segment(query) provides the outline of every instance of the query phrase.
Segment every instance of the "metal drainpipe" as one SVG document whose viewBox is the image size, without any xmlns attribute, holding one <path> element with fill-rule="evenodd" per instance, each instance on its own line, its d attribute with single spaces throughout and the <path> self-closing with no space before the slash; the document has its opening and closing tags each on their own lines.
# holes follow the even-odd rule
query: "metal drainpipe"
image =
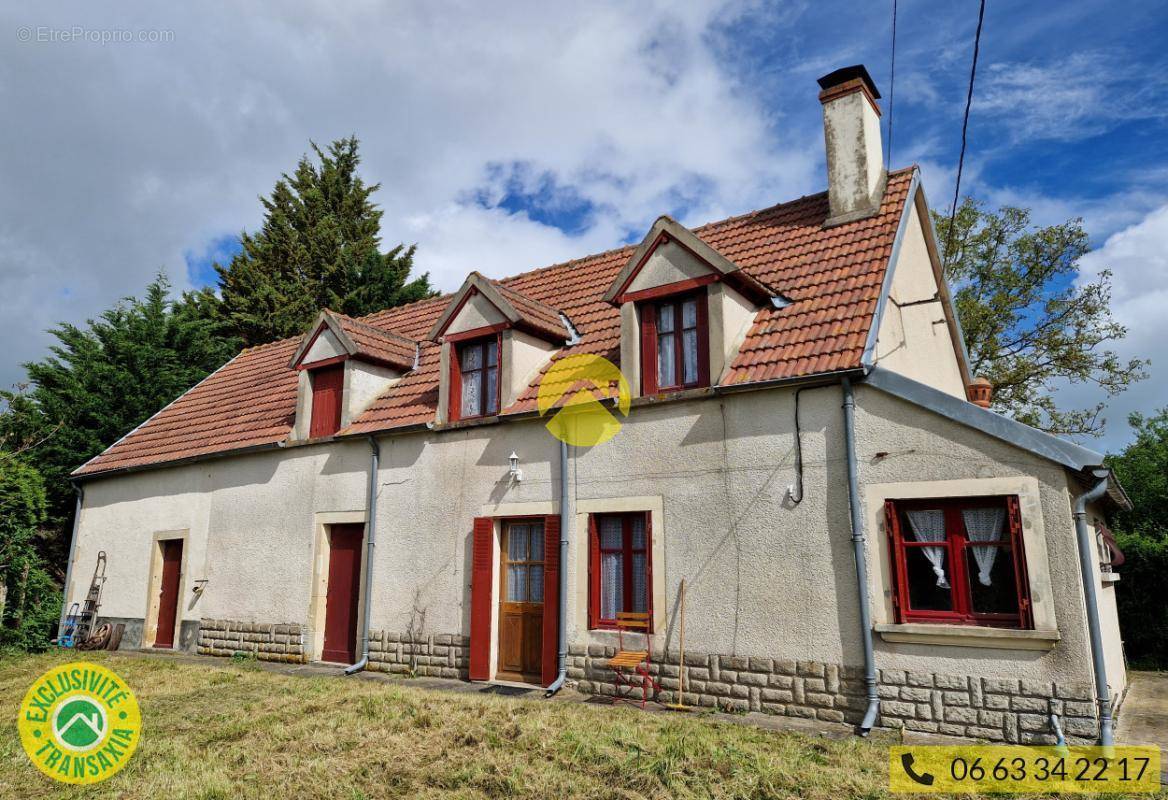
<svg viewBox="0 0 1168 800">
<path fill-rule="evenodd" d="M 569 527 L 571 519 L 569 504 L 568 458 L 568 443 L 560 440 L 560 529 L 559 574 L 558 675 L 546 690 L 545 697 L 551 697 L 562 688 L 566 678 L 567 660 L 567 588 Z"/>
<path fill-rule="evenodd" d="M 859 729 L 860 736 L 866 736 L 874 725 L 878 713 L 879 703 L 869 604 L 868 582 L 866 560 L 864 526 L 858 487 L 858 468 L 856 455 L 854 415 L 855 402 L 850 380 L 846 376 L 842 380 L 848 486 L 853 548 L 857 579 L 861 633 L 864 652 L 865 685 L 868 705 Z"/>
<path fill-rule="evenodd" d="M 1095 556 L 1086 523 L 1086 505 L 1100 498 L 1107 490 L 1109 473 L 1105 470 L 1094 471 L 1099 482 L 1091 489 L 1074 500 L 1074 515 L 1082 580 L 1085 598 L 1093 663 L 1097 702 L 1100 715 L 1100 746 L 1110 746 L 1114 744 L 1112 715 L 1104 652 L 1100 627 L 1097 595 L 1092 561 Z"/>
<path fill-rule="evenodd" d="M 369 481 L 369 492 L 366 531 L 366 544 L 367 548 L 364 573 L 365 588 L 364 609 L 362 624 L 362 656 L 359 661 L 344 670 L 344 675 L 351 675 L 366 668 L 369 660 L 369 635 L 373 588 L 372 583 L 372 576 L 375 541 L 380 448 L 374 436 L 369 436 L 368 440 L 371 450 Z"/>
<path fill-rule="evenodd" d="M 76 494 L 75 512 L 68 558 L 62 593 L 62 605 L 57 638 L 59 640 L 64 628 L 68 611 L 68 598 L 77 543 L 77 536 L 84 495 L 84 490 L 81 484 L 74 482 L 72 484 Z"/>
</svg>

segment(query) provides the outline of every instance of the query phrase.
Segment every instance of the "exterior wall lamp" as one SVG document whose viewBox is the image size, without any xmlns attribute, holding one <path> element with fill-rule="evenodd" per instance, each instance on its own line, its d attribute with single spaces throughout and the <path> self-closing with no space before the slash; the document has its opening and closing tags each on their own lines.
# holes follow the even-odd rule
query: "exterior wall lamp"
<svg viewBox="0 0 1168 800">
<path fill-rule="evenodd" d="M 521 482 L 523 478 L 522 470 L 519 467 L 519 455 L 513 450 L 509 457 L 509 474 L 511 479 L 515 482 Z"/>
</svg>

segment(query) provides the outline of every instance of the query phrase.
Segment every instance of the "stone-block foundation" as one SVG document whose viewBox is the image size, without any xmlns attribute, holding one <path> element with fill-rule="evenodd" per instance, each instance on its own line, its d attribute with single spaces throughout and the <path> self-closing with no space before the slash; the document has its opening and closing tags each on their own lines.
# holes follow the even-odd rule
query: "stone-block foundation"
<svg viewBox="0 0 1168 800">
<path fill-rule="evenodd" d="M 370 633 L 370 669 L 399 674 L 469 680 L 469 638 L 458 634 L 404 634 L 379 631 Z"/>
<path fill-rule="evenodd" d="M 202 619 L 200 625 L 197 652 L 202 655 L 231 656 L 240 652 L 254 655 L 260 660 L 294 663 L 303 663 L 305 659 L 304 627 L 294 623 L 273 624 L 269 623 L 254 623 L 226 620 Z"/>
<path fill-rule="evenodd" d="M 1058 714 L 1069 741 L 1090 744 L 1098 732 L 1091 684 L 1054 684 L 1050 682 L 883 670 L 879 674 L 880 713 L 878 726 L 969 738 L 1025 744 L 1054 744 L 1048 718 L 1051 712 Z M 685 702 L 691 705 L 740 712 L 752 711 L 840 723 L 859 724 L 867 705 L 862 668 L 809 661 L 685 653 Z M 569 647 L 568 676 L 582 693 L 613 695 L 613 672 L 606 666 L 616 649 L 600 645 L 576 645 Z M 676 702 L 682 668 L 677 652 L 653 654 L 651 672 L 661 684 L 660 702 Z"/>
</svg>

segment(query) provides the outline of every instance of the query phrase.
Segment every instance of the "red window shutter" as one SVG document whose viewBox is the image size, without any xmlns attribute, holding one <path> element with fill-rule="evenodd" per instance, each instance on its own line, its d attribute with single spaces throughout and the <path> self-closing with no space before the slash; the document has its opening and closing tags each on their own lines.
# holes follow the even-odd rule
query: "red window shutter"
<svg viewBox="0 0 1168 800">
<path fill-rule="evenodd" d="M 448 410 L 448 421 L 452 422 L 461 419 L 461 374 L 458 345 L 448 342 L 449 360 L 449 383 Z"/>
<path fill-rule="evenodd" d="M 470 658 L 469 677 L 473 680 L 490 680 L 490 639 L 493 569 L 494 521 L 488 517 L 476 517 L 473 526 L 473 552 L 472 556 Z"/>
<path fill-rule="evenodd" d="M 598 529 L 595 515 L 589 515 L 589 554 L 588 558 L 589 582 L 589 628 L 598 628 L 600 617 L 600 558 Z"/>
<path fill-rule="evenodd" d="M 905 604 L 902 599 L 907 590 L 907 578 L 904 560 L 904 551 L 901 545 L 901 534 L 898 515 L 894 502 L 890 500 L 885 502 L 885 512 L 886 526 L 889 537 L 892 560 L 894 587 L 892 595 L 895 614 L 897 622 L 904 622 Z"/>
<path fill-rule="evenodd" d="M 696 295 L 697 307 L 698 368 L 698 387 L 705 387 L 711 385 L 709 346 L 708 297 L 708 292 L 704 288 Z"/>
<path fill-rule="evenodd" d="M 1016 575 L 1018 598 L 1018 605 L 1020 613 L 1019 626 L 1024 629 L 1033 629 L 1033 623 L 1032 605 L 1029 595 L 1029 583 L 1023 541 L 1019 497 L 1011 495 L 1006 497 L 1007 511 L 1007 517 L 1016 570 Z"/>
<path fill-rule="evenodd" d="M 645 512 L 644 516 L 645 520 L 644 524 L 646 537 L 645 545 L 646 585 L 646 609 L 649 616 L 649 626 L 647 630 L 651 633 L 653 632 L 653 592 L 652 536 L 651 513 Z"/>
<path fill-rule="evenodd" d="M 657 393 L 658 389 L 657 373 L 656 306 L 650 303 L 646 303 L 639 306 L 641 330 L 641 359 L 642 395 L 651 395 Z"/>
<path fill-rule="evenodd" d="M 312 390 L 312 410 L 309 434 L 310 438 L 329 436 L 335 434 L 340 427 L 344 372 L 344 362 L 337 365 L 311 370 Z"/>
<path fill-rule="evenodd" d="M 560 520 L 559 516 L 547 516 L 544 522 L 544 560 L 542 647 L 542 672 L 543 686 L 547 687 L 556 679 L 558 669 L 559 593 Z"/>
</svg>

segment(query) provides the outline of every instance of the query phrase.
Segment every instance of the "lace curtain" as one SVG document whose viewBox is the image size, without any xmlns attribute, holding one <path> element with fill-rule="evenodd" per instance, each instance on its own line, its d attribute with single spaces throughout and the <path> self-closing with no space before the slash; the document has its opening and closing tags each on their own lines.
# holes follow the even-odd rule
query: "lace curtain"
<svg viewBox="0 0 1168 800">
<path fill-rule="evenodd" d="M 971 542 L 988 542 L 1000 540 L 1002 528 L 1005 520 L 1005 508 L 973 508 L 962 511 L 967 534 Z M 975 546 L 971 546 L 978 569 L 978 579 L 982 585 L 989 587 L 992 583 L 991 572 L 999 550 L 997 546 Z"/>
<path fill-rule="evenodd" d="M 946 542 L 946 536 L 943 511 L 938 509 L 907 511 L 912 535 L 919 542 L 942 543 Z M 936 586 L 947 589 L 950 587 L 944 567 L 946 548 L 942 546 L 921 548 L 936 575 Z"/>
<path fill-rule="evenodd" d="M 603 552 L 601 556 L 601 617 L 605 619 L 614 619 L 617 612 L 623 610 L 623 553 L 621 549 L 623 542 L 623 530 L 621 517 L 600 517 L 599 537 L 602 550 L 614 549 L 616 552 Z"/>
</svg>

